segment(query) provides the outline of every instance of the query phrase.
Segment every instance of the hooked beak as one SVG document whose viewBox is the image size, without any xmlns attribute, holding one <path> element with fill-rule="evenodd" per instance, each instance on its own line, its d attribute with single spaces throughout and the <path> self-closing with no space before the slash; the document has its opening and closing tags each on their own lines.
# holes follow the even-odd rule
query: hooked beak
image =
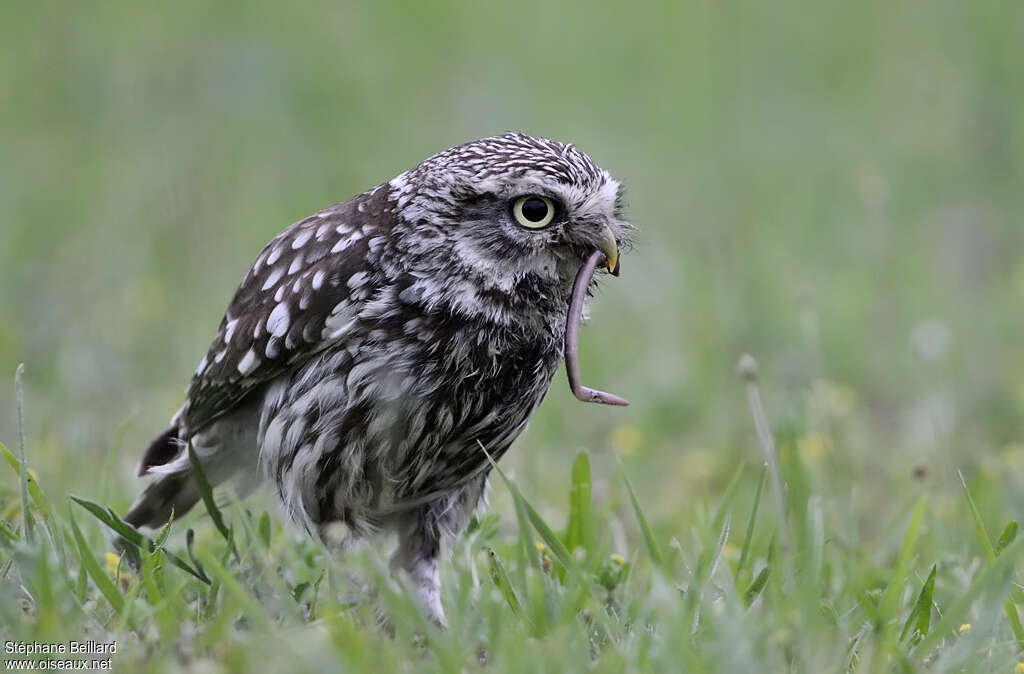
<svg viewBox="0 0 1024 674">
<path fill-rule="evenodd" d="M 618 245 L 614 235 L 609 227 L 605 225 L 597 242 L 598 248 L 604 253 L 605 259 L 605 266 L 610 273 L 614 276 L 619 276 L 619 256 Z"/>
</svg>

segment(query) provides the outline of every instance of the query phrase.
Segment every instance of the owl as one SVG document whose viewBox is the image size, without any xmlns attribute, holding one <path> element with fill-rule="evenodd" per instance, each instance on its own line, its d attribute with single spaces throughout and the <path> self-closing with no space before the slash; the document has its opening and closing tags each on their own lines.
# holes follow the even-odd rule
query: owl
<svg viewBox="0 0 1024 674">
<path fill-rule="evenodd" d="M 590 290 L 595 265 L 617 274 L 619 250 L 628 243 L 633 228 L 621 218 L 622 185 L 571 144 L 511 132 L 453 147 L 363 194 L 324 209 L 286 228 L 262 249 L 237 288 L 210 347 L 193 374 L 183 406 L 145 452 L 137 472 L 154 477 L 124 517 L 134 526 L 157 527 L 189 510 L 200 498 L 187 448 L 191 445 L 209 483 L 216 485 L 233 477 L 262 479 L 272 487 L 290 517 L 312 535 L 322 537 L 338 522 L 355 538 L 382 531 L 395 531 L 399 542 L 391 566 L 408 575 L 427 616 L 443 625 L 439 569 L 443 547 L 459 534 L 485 493 L 491 461 L 500 458 L 523 430 L 544 397 L 563 356 L 567 328 L 574 348 L 577 323 L 568 310 Z M 617 403 L 590 389 L 582 389 L 591 401 Z"/>
</svg>

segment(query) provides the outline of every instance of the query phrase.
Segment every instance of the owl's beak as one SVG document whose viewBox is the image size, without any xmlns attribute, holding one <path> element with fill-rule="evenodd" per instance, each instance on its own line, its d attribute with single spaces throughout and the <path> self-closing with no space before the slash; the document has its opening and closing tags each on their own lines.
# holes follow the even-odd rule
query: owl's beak
<svg viewBox="0 0 1024 674">
<path fill-rule="evenodd" d="M 598 247 L 605 255 L 605 266 L 610 273 L 614 276 L 619 276 L 619 258 L 618 245 L 615 236 L 609 227 L 605 225 L 602 230 L 600 238 L 598 241 Z"/>
</svg>

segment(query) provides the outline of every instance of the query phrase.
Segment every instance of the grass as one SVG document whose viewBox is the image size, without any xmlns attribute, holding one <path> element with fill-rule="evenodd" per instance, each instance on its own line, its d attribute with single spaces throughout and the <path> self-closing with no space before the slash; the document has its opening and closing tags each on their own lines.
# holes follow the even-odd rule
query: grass
<svg viewBox="0 0 1024 674">
<path fill-rule="evenodd" d="M 804 671 L 813 672 L 1014 671 L 1024 654 L 1013 562 L 1024 550 L 1012 521 L 993 546 L 965 481 L 961 507 L 948 515 L 975 529 L 983 555 L 951 552 L 941 515 L 924 489 L 891 522 L 893 536 L 878 550 L 853 547 L 825 521 L 823 489 L 794 446 L 781 442 L 779 463 L 739 465 L 720 499 L 708 501 L 694 523 L 674 532 L 651 526 L 642 501 L 623 471 L 614 489 L 628 494 L 628 506 L 614 509 L 593 501 L 589 453 L 577 454 L 565 492 L 566 520 L 546 520 L 501 467 L 495 465 L 495 487 L 512 499 L 518 536 L 504 530 L 494 513 L 480 511 L 444 567 L 444 599 L 451 625 L 440 631 L 426 619 L 400 579 L 392 579 L 377 545 L 337 557 L 280 523 L 275 514 L 258 513 L 235 501 L 222 510 L 205 480 L 201 481 L 205 511 L 170 524 L 152 537 L 139 535 L 104 506 L 74 496 L 55 508 L 28 466 L 3 447 L 10 469 L 5 489 L 21 496 L 6 507 L 0 532 L 1 612 L 7 639 L 42 642 L 88 639 L 119 644 L 115 664 L 121 671 L 320 671 L 329 668 L 351 671 Z M 752 420 L 765 421 L 755 373 L 744 371 Z M 770 489 L 783 507 L 779 514 L 761 508 L 763 490 Z M 753 493 L 752 507 L 742 508 L 738 494 Z M 115 553 L 114 532 L 122 536 L 122 554 Z M 761 440 L 774 447 L 770 429 Z"/>
</svg>

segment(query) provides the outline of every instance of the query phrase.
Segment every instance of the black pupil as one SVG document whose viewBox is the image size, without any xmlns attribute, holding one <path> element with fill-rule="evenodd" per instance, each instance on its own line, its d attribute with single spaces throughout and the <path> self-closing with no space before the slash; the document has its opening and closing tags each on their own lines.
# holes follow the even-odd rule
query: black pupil
<svg viewBox="0 0 1024 674">
<path fill-rule="evenodd" d="M 521 211 L 524 217 L 529 221 L 535 223 L 543 221 L 547 217 L 549 210 L 548 204 L 542 199 L 535 197 L 530 197 L 525 200 L 522 205 Z"/>
</svg>

